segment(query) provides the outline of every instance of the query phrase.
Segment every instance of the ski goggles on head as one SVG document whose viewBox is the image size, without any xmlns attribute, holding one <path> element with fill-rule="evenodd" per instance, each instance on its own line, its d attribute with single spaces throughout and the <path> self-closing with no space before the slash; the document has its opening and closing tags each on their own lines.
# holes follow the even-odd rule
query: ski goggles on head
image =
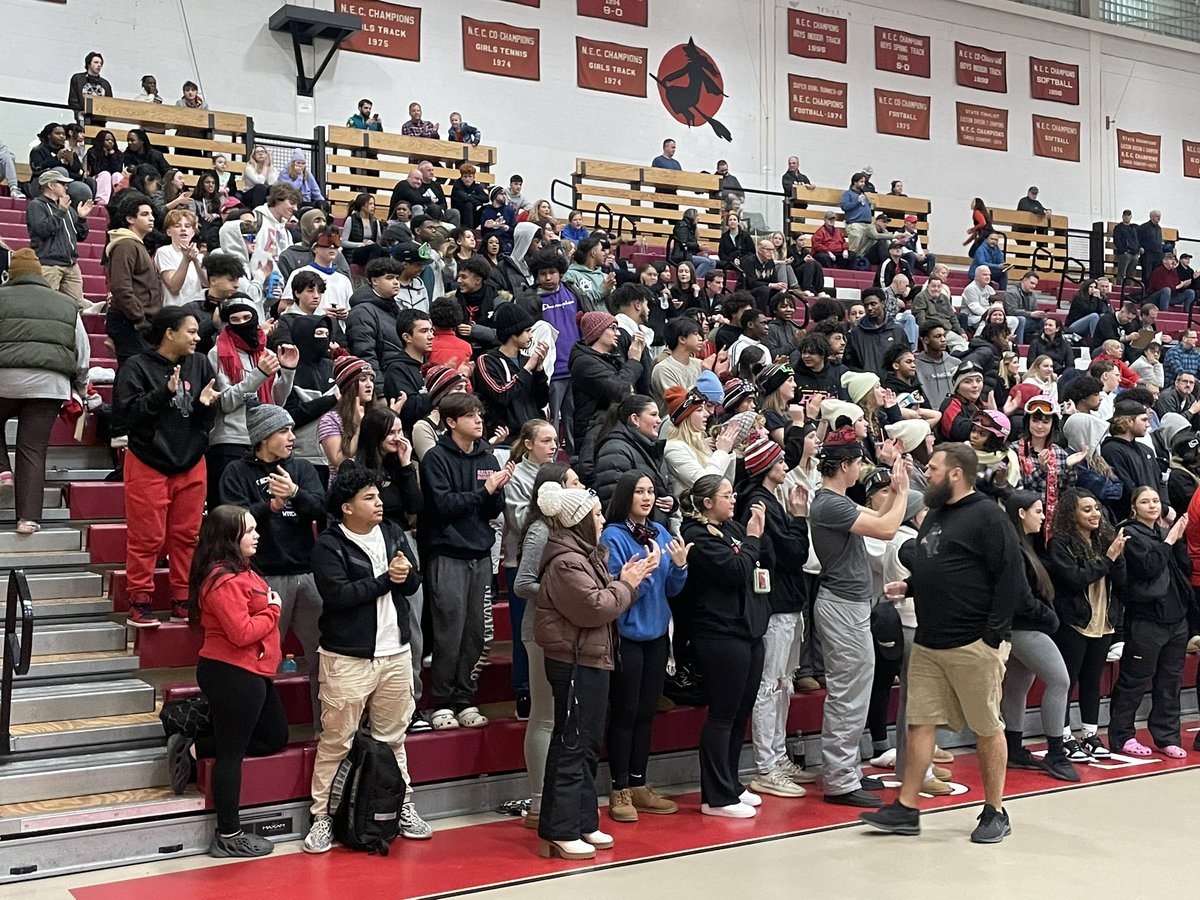
<svg viewBox="0 0 1200 900">
<path fill-rule="evenodd" d="M 1047 417 L 1060 415 L 1060 409 L 1057 403 L 1053 398 L 1044 395 L 1031 398 L 1024 406 L 1024 413 L 1031 414 L 1039 413 Z"/>
</svg>

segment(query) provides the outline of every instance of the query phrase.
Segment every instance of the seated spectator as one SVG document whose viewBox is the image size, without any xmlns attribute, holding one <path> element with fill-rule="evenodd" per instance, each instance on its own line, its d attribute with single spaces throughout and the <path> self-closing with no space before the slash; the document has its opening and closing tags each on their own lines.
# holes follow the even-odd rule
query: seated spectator
<svg viewBox="0 0 1200 900">
<path fill-rule="evenodd" d="M 94 206 L 91 200 L 74 201 L 69 194 L 71 181 L 62 169 L 55 167 L 42 173 L 37 180 L 40 195 L 26 203 L 25 218 L 32 248 L 37 255 L 42 267 L 41 276 L 51 288 L 69 296 L 80 310 L 85 306 L 82 275 L 78 262 L 78 242 L 86 239 L 89 233 L 87 218 Z"/>
<path fill-rule="evenodd" d="M 279 175 L 279 183 L 289 185 L 296 189 L 300 196 L 299 208 L 325 207 L 325 198 L 316 179 L 308 169 L 306 157 L 302 150 L 297 148 L 292 151 L 290 162 L 286 172 Z"/>
<path fill-rule="evenodd" d="M 426 121 L 421 118 L 422 109 L 419 103 L 413 102 L 409 104 L 409 119 L 402 125 L 401 134 L 405 136 L 435 139 L 439 139 L 440 124 Z"/>
<path fill-rule="evenodd" d="M 1173 255 L 1168 255 L 1163 258 L 1161 265 L 1152 271 L 1146 290 L 1147 299 L 1157 304 L 1160 310 L 1167 311 L 1173 305 L 1183 305 L 1186 313 L 1190 314 L 1196 295 L 1191 278 L 1181 278 L 1177 270 L 1178 262 Z"/>
<path fill-rule="evenodd" d="M 217 175 L 213 170 L 202 173 L 197 180 L 196 186 L 192 192 L 190 206 L 198 220 L 198 231 L 206 232 L 215 224 L 221 224 L 220 214 L 223 206 Z"/>
<path fill-rule="evenodd" d="M 477 169 L 472 163 L 464 162 L 459 167 L 460 177 L 452 183 L 451 198 L 450 197 L 451 208 L 459 214 L 463 228 L 472 229 L 478 225 L 480 209 L 488 203 L 488 193 L 485 187 L 477 182 Z"/>
<path fill-rule="evenodd" d="M 862 300 L 867 314 L 851 329 L 847 345 L 846 362 L 849 367 L 866 372 L 879 373 L 882 369 L 884 355 L 895 344 L 910 346 L 901 325 L 887 323 L 882 292 L 873 287 L 863 292 Z"/>
<path fill-rule="evenodd" d="M 741 263 L 744 258 L 755 254 L 755 242 L 752 236 L 742 229 L 742 223 L 738 213 L 731 211 L 725 217 L 725 228 L 721 236 L 718 246 L 718 256 L 721 266 L 727 270 L 732 269 L 740 269 Z"/>
<path fill-rule="evenodd" d="M 864 257 L 871 266 L 876 267 L 881 266 L 887 258 L 889 246 L 894 242 L 894 236 L 890 230 L 890 216 L 882 212 L 878 212 L 872 221 L 866 224 L 865 229 L 859 232 L 860 241 L 867 242 L 865 248 L 861 250 L 860 255 Z"/>
<path fill-rule="evenodd" d="M 452 112 L 449 118 L 450 126 L 448 130 L 446 140 L 453 142 L 475 145 L 479 145 L 481 138 L 481 133 L 478 129 L 464 122 L 460 113 Z"/>
<path fill-rule="evenodd" d="M 67 145 L 66 126 L 58 123 L 49 123 L 38 133 L 39 143 L 30 150 L 29 161 L 31 172 L 31 181 L 37 181 L 43 173 L 53 168 L 63 169 L 71 180 L 68 184 L 68 192 L 74 205 L 93 198 L 93 192 L 86 182 L 82 162 Z"/>
<path fill-rule="evenodd" d="M 1115 366 L 1120 377 L 1120 389 L 1126 389 L 1134 387 L 1138 382 L 1138 377 L 1122 359 L 1122 348 L 1119 341 L 1113 340 L 1104 342 L 1092 356 L 1092 362 L 1103 360 L 1111 361 Z"/>
<path fill-rule="evenodd" d="M 516 214 L 508 203 L 508 196 L 501 186 L 493 186 L 489 192 L 489 204 L 479 209 L 479 221 L 482 240 L 486 243 L 489 237 L 495 237 L 499 242 L 499 253 L 504 254 L 511 254 L 513 249 L 513 232 L 516 226 Z"/>
<path fill-rule="evenodd" d="M 781 278 L 775 252 L 775 247 L 769 236 L 757 240 L 754 252 L 744 256 L 739 260 L 738 267 L 742 274 L 743 283 L 740 288 L 753 294 L 759 310 L 767 310 L 772 295 L 788 290 L 788 283 Z"/>
<path fill-rule="evenodd" d="M 733 341 L 728 350 L 730 365 L 736 369 L 744 351 L 752 348 L 756 348 L 761 352 L 764 365 L 769 356 L 769 350 L 763 341 L 767 336 L 767 329 L 768 317 L 756 307 L 752 306 L 741 311 L 737 320 L 740 333 L 737 339 Z"/>
<path fill-rule="evenodd" d="M 763 343 L 767 346 L 769 358 L 789 357 L 796 349 L 803 331 L 795 322 L 796 300 L 788 294 L 778 294 L 771 298 L 768 309 L 772 317 L 769 321 Z"/>
<path fill-rule="evenodd" d="M 1096 279 L 1085 283 L 1071 300 L 1066 321 L 1066 332 L 1070 334 L 1094 336 L 1100 317 L 1111 311 L 1111 307 L 1101 295 L 1100 285 Z"/>
<path fill-rule="evenodd" d="M 96 202 L 101 205 L 106 205 L 113 195 L 115 186 L 121 182 L 124 174 L 124 156 L 118 148 L 115 136 L 109 130 L 102 130 L 97 133 L 84 159 L 84 169 L 86 176 L 96 182 Z M 11 178 L 10 185 L 15 187 L 15 178 Z"/>
<path fill-rule="evenodd" d="M 46 470 L 46 456 L 52 428 L 64 402 L 70 402 L 73 392 L 82 397 L 86 392 L 90 345 L 75 303 L 51 287 L 42 275 L 43 268 L 33 250 L 25 248 L 12 253 L 5 284 L 0 285 L 0 499 L 0 504 L 11 508 L 15 491 L 16 531 L 20 536 L 39 532 Z M 17 419 L 17 454 L 15 477 L 5 433 L 10 419 Z"/>
<path fill-rule="evenodd" d="M 942 277 L 936 273 L 929 276 L 922 288 L 913 299 L 911 309 L 921 335 L 932 324 L 942 325 L 946 344 L 953 353 L 966 349 L 967 341 L 960 315 L 954 310 L 950 292 Z"/>
<path fill-rule="evenodd" d="M 404 741 L 415 711 L 409 601 L 423 581 L 415 565 L 416 556 L 400 526 L 384 518 L 377 473 L 353 464 L 330 490 L 327 508 L 334 522 L 320 535 L 312 557 L 313 574 L 327 612 L 321 617 L 320 660 L 321 733 L 313 766 L 312 795 L 312 826 L 302 848 L 307 852 L 320 853 L 331 849 L 333 838 L 328 802 L 333 781 L 369 705 L 371 736 L 392 748 L 407 789 L 398 822 L 401 837 L 428 840 L 433 832 L 413 805 Z"/>
<path fill-rule="evenodd" d="M 273 349 L 281 343 L 291 343 L 291 329 L 297 318 L 317 315 L 326 291 L 326 285 L 321 272 L 302 269 L 294 271 L 288 283 L 290 299 L 281 299 L 276 307 L 279 311 L 275 317 L 275 327 L 270 336 L 268 346 Z M 341 347 L 346 343 L 344 330 L 339 319 L 329 314 L 322 314 L 330 320 L 330 327 L 336 329 L 331 338 Z"/>
<path fill-rule="evenodd" d="M 962 296 L 962 305 L 966 309 L 967 321 L 966 325 L 970 328 L 977 328 L 984 319 L 996 290 L 991 284 L 992 277 L 990 268 L 985 265 L 975 268 L 973 280 L 964 288 Z"/>
<path fill-rule="evenodd" d="M 514 174 L 510 178 L 507 194 L 507 201 L 518 222 L 526 220 L 534 204 L 522 194 L 524 180 L 520 174 Z"/>
<path fill-rule="evenodd" d="M 144 102 L 158 104 L 162 105 L 163 101 L 157 87 L 157 81 L 155 76 L 151 75 L 145 75 L 141 77 L 140 85 L 142 89 L 142 93 L 135 95 L 134 100 L 138 102 Z"/>
<path fill-rule="evenodd" d="M 204 286 L 204 279 L 201 255 L 193 242 L 196 232 L 196 215 L 187 209 L 175 209 L 168 213 L 165 222 L 165 229 L 171 243 L 159 247 L 154 255 L 155 266 L 162 281 L 163 306 L 183 306 L 201 298 Z"/>
<path fill-rule="evenodd" d="M 837 214 L 829 210 L 824 217 L 824 224 L 814 232 L 812 239 L 812 249 L 817 262 L 824 268 L 856 269 L 857 255 L 849 249 L 849 244 L 845 235 L 836 225 Z"/>
<path fill-rule="evenodd" d="M 1163 355 L 1161 343 L 1156 340 L 1146 346 L 1141 355 L 1130 364 L 1130 368 L 1138 377 L 1141 384 L 1151 384 L 1162 390 L 1165 386 L 1165 373 L 1164 366 L 1161 360 Z"/>
<path fill-rule="evenodd" d="M 127 134 L 127 145 L 122 157 L 126 170 L 135 169 L 139 166 L 146 165 L 153 167 L 161 176 L 165 176 L 170 167 L 162 154 L 153 144 L 147 133 L 143 128 L 131 129 Z"/>
<path fill-rule="evenodd" d="M 382 225 L 375 215 L 376 200 L 373 193 L 363 191 L 349 204 L 340 236 L 343 253 L 349 253 L 351 264 L 363 266 L 383 251 L 379 246 L 382 240 Z"/>
<path fill-rule="evenodd" d="M 562 238 L 577 243 L 588 237 L 589 233 L 588 229 L 584 226 L 583 213 L 578 210 L 572 210 L 567 217 L 567 223 L 560 233 Z"/>
<path fill-rule="evenodd" d="M 1050 396 L 1056 396 L 1055 383 L 1057 379 L 1057 374 L 1054 369 L 1054 362 L 1049 356 L 1031 354 L 1024 378 L 1022 383 L 1031 384 L 1038 388 L 1040 393 Z"/>
<path fill-rule="evenodd" d="M 691 208 L 684 210 L 681 220 L 675 225 L 672 236 L 669 259 L 672 264 L 677 264 L 682 261 L 690 261 L 695 268 L 698 278 L 703 278 L 714 266 L 713 261 L 706 255 L 697 235 L 698 210 Z M 587 238 L 587 231 L 581 227 L 570 235 L 564 229 L 564 236 L 576 241 L 577 245 Z M 574 229 L 574 212 L 571 221 Z"/>
<path fill-rule="evenodd" d="M 320 305 L 316 312 L 323 315 L 328 315 L 342 323 L 348 318 L 354 289 L 351 280 L 337 268 L 336 263 L 340 245 L 340 235 L 335 227 L 321 228 L 313 237 L 310 246 L 312 260 L 308 264 L 292 270 L 282 292 L 282 298 L 290 299 L 294 297 L 294 280 L 300 273 L 313 272 L 324 281 L 325 287 Z"/>
<path fill-rule="evenodd" d="M 81 118 L 85 108 L 85 97 L 114 97 L 110 83 L 99 75 L 105 62 L 100 53 L 94 51 L 88 53 L 85 58 L 85 71 L 72 75 L 70 80 L 67 105 L 76 112 L 77 118 Z"/>
<path fill-rule="evenodd" d="M 894 240 L 903 246 L 903 258 L 913 267 L 914 271 L 926 274 L 932 274 L 937 264 L 935 255 L 926 251 L 922 243 L 920 234 L 917 227 L 919 219 L 914 215 L 904 215 L 902 230 L 894 235 Z"/>
<path fill-rule="evenodd" d="M 212 155 L 212 170 L 217 182 L 218 194 L 222 207 L 231 196 L 237 199 L 237 189 L 236 176 L 229 170 L 227 157 L 223 154 L 217 153 Z"/>
<path fill-rule="evenodd" d="M 607 239 L 593 234 L 578 245 L 563 279 L 565 283 L 575 288 L 582 301 L 582 309 L 586 312 L 603 309 L 605 300 L 615 287 L 616 277 L 614 273 L 605 273 L 601 267 L 611 247 Z"/>
<path fill-rule="evenodd" d="M 1007 289 L 1007 273 L 1013 264 L 1005 263 L 1003 251 L 1000 247 L 1000 233 L 993 231 L 974 253 L 971 264 L 968 270 L 968 276 L 973 278 L 977 269 L 982 266 L 986 266 L 991 272 L 992 279 L 998 286 L 999 290 L 1003 291 Z"/>
<path fill-rule="evenodd" d="M 797 394 L 803 399 L 816 394 L 824 394 L 830 397 L 845 398 L 845 393 L 839 381 L 843 368 L 832 364 L 833 350 L 828 336 L 821 332 L 814 330 L 806 333 L 800 340 L 796 349 L 789 359 L 797 385 Z"/>
<path fill-rule="evenodd" d="M 243 201 L 247 207 L 252 208 L 265 202 L 268 189 L 278 181 L 279 174 L 275 168 L 267 150 L 261 146 L 254 146 L 245 165 L 242 177 Z"/>
<path fill-rule="evenodd" d="M 1152 409 L 1160 418 L 1170 413 L 1180 414 L 1191 423 L 1200 412 L 1200 401 L 1196 395 L 1197 377 L 1187 372 L 1180 372 L 1175 378 L 1172 387 L 1162 391 L 1157 402 Z"/>
<path fill-rule="evenodd" d="M 876 282 L 877 286 L 884 288 L 891 284 L 897 274 L 903 274 L 908 280 L 910 284 L 914 282 L 914 269 L 912 265 L 904 256 L 903 245 L 894 241 L 888 247 L 888 256 L 879 267 Z"/>
<path fill-rule="evenodd" d="M 1027 272 L 1018 283 L 1007 288 L 1003 296 L 1003 300 L 1006 316 L 1012 316 L 1022 320 L 1021 326 L 1017 331 L 1018 343 L 1028 343 L 1040 333 L 1042 322 L 1047 314 L 1038 307 L 1035 292 L 1038 284 L 1038 275 L 1033 272 Z"/>
<path fill-rule="evenodd" d="M 795 275 L 797 285 L 803 293 L 809 296 L 816 295 L 828 296 L 823 269 L 812 253 L 810 235 L 800 233 L 785 254 L 783 248 L 786 239 L 781 232 L 772 232 L 772 241 L 776 246 L 776 258 L 789 266 Z"/>
<path fill-rule="evenodd" d="M 418 164 L 416 171 L 420 173 L 420 185 L 415 186 L 419 193 L 417 202 L 413 207 L 415 215 L 422 213 L 433 216 L 454 226 L 458 226 L 462 223 L 459 213 L 448 205 L 443 189 L 436 179 L 433 163 L 425 159 Z M 409 186 L 413 187 L 410 180 Z M 418 211 L 417 206 L 422 207 Z"/>
<path fill-rule="evenodd" d="M 884 289 L 884 300 L 885 314 L 888 322 L 899 324 L 903 329 L 910 344 L 910 348 L 915 348 L 918 335 L 918 326 L 915 317 L 907 308 L 916 294 L 911 285 L 911 279 L 902 272 L 897 272 Z"/>
<path fill-rule="evenodd" d="M 302 203 L 302 195 L 292 184 L 280 181 L 269 188 L 264 204 L 253 210 L 260 224 L 255 247 L 273 259 L 278 259 L 284 251 L 291 247 L 293 240 L 288 224 Z"/>
<path fill-rule="evenodd" d="M 1197 347 L 1197 331 L 1189 326 L 1178 335 L 1178 341 L 1167 350 L 1164 360 L 1165 377 L 1172 380 L 1179 372 L 1187 372 L 1194 375 L 1200 375 L 1200 351 Z"/>
<path fill-rule="evenodd" d="M 1132 343 L 1140 328 L 1137 304 L 1125 300 L 1115 311 L 1110 307 L 1100 315 L 1093 337 L 1093 345 L 1101 345 L 1110 340 L 1116 340 L 1123 348 L 1124 355 L 1130 362 L 1139 352 L 1133 348 Z M 1152 307 L 1157 311 L 1157 306 Z"/>
</svg>

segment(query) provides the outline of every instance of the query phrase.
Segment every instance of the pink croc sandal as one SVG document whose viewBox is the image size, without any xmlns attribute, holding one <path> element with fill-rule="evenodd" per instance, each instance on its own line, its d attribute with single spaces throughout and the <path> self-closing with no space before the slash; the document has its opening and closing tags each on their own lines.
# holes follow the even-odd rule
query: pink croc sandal
<svg viewBox="0 0 1200 900">
<path fill-rule="evenodd" d="M 1122 745 L 1122 753 L 1130 756 L 1142 758 L 1147 758 L 1153 755 L 1153 751 L 1149 748 L 1142 744 L 1135 738 L 1131 738 Z"/>
<path fill-rule="evenodd" d="M 1161 752 L 1166 756 L 1173 759 L 1186 759 L 1188 754 L 1183 748 L 1177 745 L 1170 745 L 1161 749 Z"/>
</svg>

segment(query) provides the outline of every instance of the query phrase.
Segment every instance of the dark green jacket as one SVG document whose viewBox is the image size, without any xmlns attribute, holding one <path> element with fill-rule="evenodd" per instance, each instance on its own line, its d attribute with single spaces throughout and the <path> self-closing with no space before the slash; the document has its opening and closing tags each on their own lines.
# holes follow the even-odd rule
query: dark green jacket
<svg viewBox="0 0 1200 900">
<path fill-rule="evenodd" d="M 52 289 L 42 277 L 35 275 L 22 275 L 11 279 L 0 288 L 0 368 L 28 368 L 54 371 L 74 380 L 78 369 L 75 340 L 78 311 L 73 299 Z"/>
</svg>

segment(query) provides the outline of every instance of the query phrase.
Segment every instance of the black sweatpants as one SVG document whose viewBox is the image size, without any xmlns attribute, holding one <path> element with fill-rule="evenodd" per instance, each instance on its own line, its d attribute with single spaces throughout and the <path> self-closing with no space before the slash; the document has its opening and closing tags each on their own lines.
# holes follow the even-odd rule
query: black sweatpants
<svg viewBox="0 0 1200 900">
<path fill-rule="evenodd" d="M 1155 745 L 1160 748 L 1180 745 L 1180 706 L 1181 676 L 1185 661 L 1189 631 L 1186 619 L 1173 624 L 1167 624 L 1126 618 L 1125 646 L 1120 664 L 1118 679 L 1111 695 L 1109 733 L 1111 747 L 1116 750 L 1135 735 L 1135 717 L 1148 685 L 1151 689 L 1152 704 L 1148 719 L 1148 727 Z"/>
<path fill-rule="evenodd" d="M 708 701 L 708 714 L 701 735 L 699 751 L 702 802 L 716 808 L 737 804 L 744 789 L 739 777 L 739 760 L 747 723 L 754 705 L 764 665 L 764 645 L 761 639 L 751 640 L 722 636 L 692 635 L 692 647 Z"/>
<path fill-rule="evenodd" d="M 646 772 L 650 751 L 653 722 L 665 680 L 669 641 L 667 635 L 648 641 L 620 640 L 610 684 L 610 713 L 607 742 L 607 751 L 613 790 L 646 785 Z"/>
<path fill-rule="evenodd" d="M 271 679 L 227 663 L 202 657 L 197 663 L 197 682 L 211 706 L 214 735 L 196 740 L 197 758 L 215 758 L 212 780 L 219 832 L 229 834 L 240 830 L 239 811 L 242 761 L 245 756 L 267 756 L 280 751 L 288 742 L 288 725 L 285 714 Z"/>
<path fill-rule="evenodd" d="M 600 829 L 595 780 L 603 738 L 609 689 L 610 671 L 581 665 L 575 669 L 574 707 L 569 708 L 569 699 L 573 665 L 546 658 L 545 669 L 554 699 L 554 725 L 547 755 L 538 832 L 542 839 L 563 841 L 576 840 Z"/>
<path fill-rule="evenodd" d="M 881 654 L 877 642 L 874 646 L 875 652 L 875 667 L 867 719 L 867 724 L 873 743 L 886 742 L 888 737 L 888 714 L 892 687 L 896 678 L 900 673 L 903 661 L 903 645 L 901 657 L 893 660 L 885 659 Z"/>
<path fill-rule="evenodd" d="M 1082 635 L 1073 627 L 1063 623 L 1052 637 L 1061 652 L 1069 677 L 1071 687 L 1078 685 L 1079 708 L 1082 723 L 1098 725 L 1102 674 L 1107 663 L 1107 654 L 1112 641 L 1112 634 L 1097 638 L 1089 638 Z M 1069 725 L 1069 705 L 1064 725 Z"/>
</svg>

